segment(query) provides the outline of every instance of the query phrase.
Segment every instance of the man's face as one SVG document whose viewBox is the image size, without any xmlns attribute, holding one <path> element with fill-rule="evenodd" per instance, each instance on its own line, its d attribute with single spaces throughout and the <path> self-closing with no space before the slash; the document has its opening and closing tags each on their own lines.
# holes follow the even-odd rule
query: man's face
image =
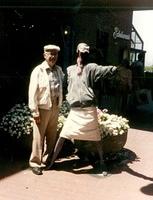
<svg viewBox="0 0 153 200">
<path fill-rule="evenodd" d="M 54 66 L 56 64 L 58 57 L 58 51 L 56 50 L 49 50 L 45 52 L 44 53 L 44 57 L 50 67 Z"/>
</svg>

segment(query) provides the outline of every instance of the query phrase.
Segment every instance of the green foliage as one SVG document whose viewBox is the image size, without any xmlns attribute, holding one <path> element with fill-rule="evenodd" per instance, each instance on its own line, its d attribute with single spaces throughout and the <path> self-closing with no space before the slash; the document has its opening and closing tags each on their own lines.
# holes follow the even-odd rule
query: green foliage
<svg viewBox="0 0 153 200">
<path fill-rule="evenodd" d="M 151 66 L 145 66 L 145 71 L 152 72 L 153 72 L 153 65 Z"/>
<path fill-rule="evenodd" d="M 19 138 L 23 135 L 31 134 L 32 130 L 32 124 L 33 122 L 31 113 L 28 107 L 25 103 L 20 103 L 22 104 L 17 104 L 8 111 L 5 116 L 4 115 L 0 123 L 0 129 L 6 132 L 12 136 L 17 136 L 15 137 Z"/>
</svg>

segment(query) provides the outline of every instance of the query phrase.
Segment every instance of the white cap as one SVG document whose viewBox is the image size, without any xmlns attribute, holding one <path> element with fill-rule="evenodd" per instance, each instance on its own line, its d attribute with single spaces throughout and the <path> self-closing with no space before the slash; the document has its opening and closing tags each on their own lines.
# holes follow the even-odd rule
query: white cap
<svg viewBox="0 0 153 200">
<path fill-rule="evenodd" d="M 60 51 L 60 47 L 55 45 L 45 45 L 44 48 L 44 52 L 51 50 L 55 50 Z"/>
<path fill-rule="evenodd" d="M 80 52 L 85 53 L 85 52 L 89 53 L 89 49 L 90 47 L 85 43 L 79 43 L 77 47 L 77 54 L 80 50 Z"/>
</svg>

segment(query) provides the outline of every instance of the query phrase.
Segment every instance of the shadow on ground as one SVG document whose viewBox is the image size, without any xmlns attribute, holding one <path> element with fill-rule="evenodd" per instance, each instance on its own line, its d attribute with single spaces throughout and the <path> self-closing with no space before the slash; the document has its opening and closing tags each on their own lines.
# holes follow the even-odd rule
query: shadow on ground
<svg viewBox="0 0 153 200">
<path fill-rule="evenodd" d="M 138 162 L 141 160 L 140 159 L 133 151 L 124 148 L 121 151 L 111 155 L 105 155 L 105 160 L 109 174 L 118 174 L 124 172 L 122 171 L 126 172 L 132 176 L 135 176 L 142 179 L 146 180 L 153 181 L 153 177 L 149 177 L 134 170 L 130 168 L 128 164 L 132 164 L 134 162 Z M 80 174 L 88 174 L 96 178 L 99 178 L 99 172 L 100 172 L 98 163 L 96 164 L 91 163 L 87 158 L 83 160 L 78 157 L 74 156 L 69 158 L 59 159 L 53 166 L 52 170 L 62 171 L 66 171 L 71 173 Z M 152 195 L 152 191 L 151 188 L 153 187 L 152 183 L 151 185 L 145 187 L 140 190 L 145 193 L 145 192 L 149 194 L 147 195 Z"/>
<path fill-rule="evenodd" d="M 68 155 L 64 154 L 63 153 L 64 157 L 60 156 L 53 166 L 51 170 L 62 171 L 66 171 L 71 173 L 80 174 L 87 174 L 99 179 L 99 172 L 100 172 L 99 168 L 99 164 L 96 158 L 95 159 L 90 159 L 86 157 L 77 157 L 79 156 L 75 154 L 73 155 Z M 147 180 L 152 181 L 153 181 L 153 178 L 151 177 L 146 176 L 137 172 L 130 168 L 128 164 L 132 164 L 134 162 L 139 162 L 140 160 L 136 153 L 128 149 L 124 148 L 122 150 L 116 153 L 112 154 L 105 155 L 105 161 L 109 174 L 118 174 L 123 172 L 124 171 L 133 176 Z M 12 156 L 8 157 L 0 157 L 0 179 L 2 179 L 24 170 L 29 167 L 28 164 L 29 154 L 21 154 Z M 143 193 L 147 192 L 147 187 L 148 189 L 148 195 L 152 194 L 150 189 L 149 188 L 153 186 L 151 185 L 152 186 L 147 186 L 141 189 Z"/>
<path fill-rule="evenodd" d="M 52 170 L 62 171 L 66 171 L 77 174 L 85 174 L 83 173 L 91 174 L 95 174 L 99 173 L 99 164 L 96 157 L 94 158 L 89 157 L 85 157 L 80 155 L 79 156 L 75 154 L 73 155 L 66 155 L 66 153 L 60 156 L 53 166 Z M 118 152 L 111 155 L 112 154 L 105 155 L 105 160 L 108 170 L 111 174 L 121 173 L 124 170 L 128 171 L 130 172 L 127 172 L 132 174 L 128 168 L 127 170 L 127 164 L 139 160 L 136 154 L 130 150 L 128 149 L 122 149 L 122 150 Z M 0 179 L 2 179 L 8 176 L 10 176 L 29 167 L 28 164 L 29 155 L 28 154 L 24 155 L 23 152 L 21 156 L 21 154 L 12 155 L 3 157 L 1 155 L 0 160 L 1 163 L 0 168 Z"/>
<path fill-rule="evenodd" d="M 145 186 L 140 189 L 142 193 L 146 194 L 147 195 L 153 196 L 153 184 L 149 184 Z"/>
<path fill-rule="evenodd" d="M 24 158 L 19 158 L 19 157 L 15 159 L 10 157 L 11 158 L 5 157 L 5 158 L 1 156 L 0 159 L 0 180 L 7 177 L 19 172 L 27 168 L 28 168 L 28 162 L 27 158 L 23 157 Z"/>
<path fill-rule="evenodd" d="M 28 149 L 22 148 L 17 141 L 16 143 L 12 142 L 12 136 L 8 137 L 5 133 L 1 133 L 0 138 L 0 150 L 1 148 L 0 155 L 0 179 L 2 179 L 12 175 L 19 172 L 20 171 L 26 169 L 28 166 L 28 161 L 30 154 L 30 149 Z"/>
<path fill-rule="evenodd" d="M 59 158 L 55 163 L 53 166 L 52 170 L 62 171 L 66 171 L 71 172 L 78 174 L 86 173 L 90 174 L 97 173 L 99 170 L 99 164 L 97 158 L 97 157 L 90 159 L 92 158 L 87 157 L 83 157 L 84 155 L 79 158 L 79 156 L 75 155 L 65 158 Z M 105 157 L 105 162 L 107 166 L 108 171 L 112 174 L 120 173 L 124 170 L 128 171 L 127 168 L 127 167 L 129 163 L 138 162 L 139 160 L 138 156 L 132 151 L 128 149 L 123 148 L 122 150 L 116 153 L 112 154 L 107 154 L 103 157 Z"/>
</svg>

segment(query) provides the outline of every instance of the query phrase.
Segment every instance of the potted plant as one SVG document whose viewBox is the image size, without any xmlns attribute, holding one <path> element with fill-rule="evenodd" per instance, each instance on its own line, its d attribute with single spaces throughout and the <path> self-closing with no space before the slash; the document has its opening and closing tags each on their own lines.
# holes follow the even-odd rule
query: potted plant
<svg viewBox="0 0 153 200">
<path fill-rule="evenodd" d="M 103 149 L 105 153 L 111 153 L 119 151 L 123 148 L 125 144 L 127 139 L 127 135 L 129 127 L 129 123 L 128 119 L 124 118 L 124 117 L 113 114 L 109 114 L 107 109 L 101 110 L 97 109 L 99 126 L 100 126 L 102 141 Z"/>
</svg>

